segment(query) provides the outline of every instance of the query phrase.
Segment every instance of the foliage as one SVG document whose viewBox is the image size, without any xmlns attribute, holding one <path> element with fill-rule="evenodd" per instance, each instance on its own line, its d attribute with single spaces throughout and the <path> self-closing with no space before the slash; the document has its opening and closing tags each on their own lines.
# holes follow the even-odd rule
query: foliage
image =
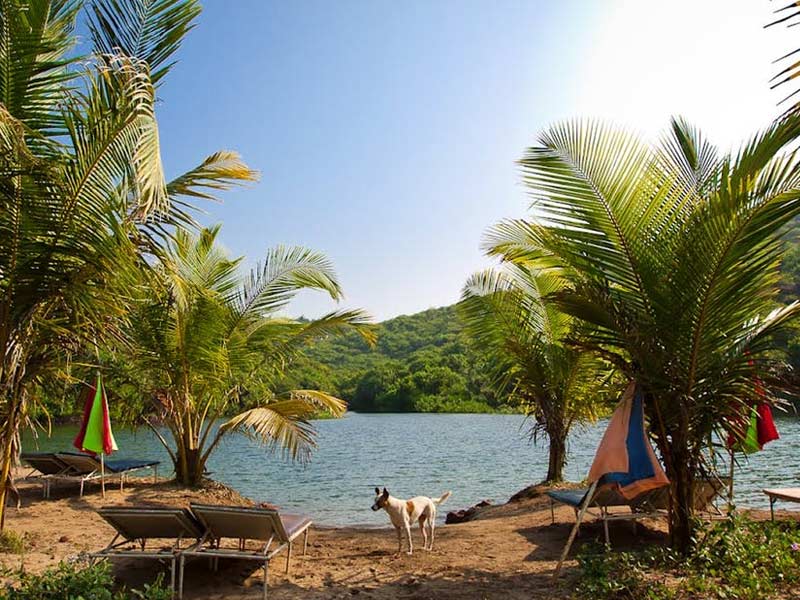
<svg viewBox="0 0 800 600">
<path fill-rule="evenodd" d="M 40 574 L 21 573 L 15 574 L 18 581 L 11 587 L 0 591 L 0 599 L 17 600 L 169 600 L 172 596 L 171 590 L 163 585 L 163 574 L 159 574 L 154 583 L 145 585 L 141 590 L 116 589 L 111 566 L 107 561 L 100 561 L 89 565 L 61 562 L 55 567 L 47 570 Z"/>
<path fill-rule="evenodd" d="M 654 576 L 654 562 L 651 553 L 614 552 L 602 545 L 585 545 L 581 550 L 577 557 L 581 575 L 576 591 L 580 597 L 593 600 L 672 600 L 676 595 L 665 583 Z"/>
<path fill-rule="evenodd" d="M 686 599 L 690 598 L 756 600 L 781 597 L 800 583 L 800 525 L 794 521 L 782 522 L 753 521 L 737 515 L 732 519 L 705 525 L 690 555 L 681 556 L 661 547 L 652 547 L 643 552 L 612 552 L 602 548 L 583 548 L 578 558 L 582 574 L 578 589 L 579 595 L 594 600 L 625 598 L 636 600 Z"/>
<path fill-rule="evenodd" d="M 365 412 L 485 412 L 522 410 L 511 406 L 507 392 L 498 393 L 489 378 L 486 353 L 470 342 L 455 306 L 447 306 L 384 321 L 375 326 L 376 345 L 372 347 L 356 334 L 347 334 L 323 341 L 311 348 L 306 355 L 289 369 L 281 386 L 328 389 L 347 401 L 350 409 Z"/>
<path fill-rule="evenodd" d="M 295 357 L 314 341 L 349 330 L 355 330 L 371 342 L 367 314 L 357 310 L 339 310 L 312 321 L 297 322 L 278 315 L 300 290 L 319 290 L 339 301 L 342 293 L 330 263 L 323 255 L 303 248 L 279 247 L 269 250 L 263 263 L 244 277 L 239 272 L 240 259 L 230 260 L 215 242 L 219 228 L 203 229 L 197 237 L 179 229 L 159 262 L 143 283 L 128 326 L 124 330 L 125 341 L 112 356 L 112 386 L 129 395 L 127 406 L 135 406 L 139 398 L 150 399 L 152 405 L 140 407 L 172 458 L 177 479 L 188 486 L 200 483 L 208 459 L 225 435 L 243 433 L 294 459 L 306 460 L 315 446 L 315 432 L 309 420 L 318 410 L 340 416 L 346 407 L 339 399 L 318 390 L 302 389 L 276 394 L 275 383 Z M 172 439 L 170 444 L 161 434 L 156 425 L 163 423 Z"/>
<path fill-rule="evenodd" d="M 722 155 L 694 128 L 678 118 L 659 144 L 648 144 L 628 132 L 590 120 L 558 124 L 542 134 L 538 146 L 529 149 L 521 162 L 524 180 L 533 193 L 534 218 L 528 221 L 507 221 L 495 227 L 490 238 L 490 252 L 508 261 L 560 273 L 570 281 L 568 288 L 553 297 L 560 309 L 592 326 L 577 343 L 605 358 L 641 386 L 652 434 L 673 484 L 669 525 L 674 545 L 687 551 L 693 534 L 693 483 L 708 466 L 703 452 L 713 433 L 740 432 L 744 406 L 778 398 L 788 390 L 776 341 L 800 310 L 800 303 L 776 308 L 784 229 L 800 212 L 800 177 L 795 150 L 787 149 L 800 131 L 798 116 L 789 116 L 753 136 L 737 153 Z"/>
<path fill-rule="evenodd" d="M 596 356 L 575 346 L 565 346 L 565 340 L 576 335 L 577 321 L 543 299 L 562 290 L 565 281 L 551 273 L 533 271 L 521 265 L 507 264 L 504 268 L 476 273 L 466 283 L 459 308 L 468 333 L 476 345 L 486 351 L 488 371 L 492 382 L 500 394 L 510 389 L 510 395 L 534 421 L 533 437 L 542 432 L 549 438 L 549 465 L 546 482 L 562 481 L 566 459 L 566 442 L 573 423 L 593 420 L 598 417 L 604 397 L 607 366 Z"/>
<path fill-rule="evenodd" d="M 796 49 L 776 59 L 774 62 L 786 65 L 771 78 L 770 83 L 770 88 L 774 89 L 790 83 L 800 75 L 800 64 L 796 60 L 796 56 L 800 49 Z M 767 28 L 778 25 L 789 27 L 797 26 L 799 22 L 800 11 L 796 10 L 798 5 L 795 1 L 782 6 L 773 12 L 778 16 L 775 20 L 764 26 Z M 800 90 L 796 89 L 784 97 L 778 104 L 782 104 L 794 98 Z M 787 110 L 794 111 L 800 107 L 800 103 L 796 102 Z"/>
<path fill-rule="evenodd" d="M 23 535 L 11 530 L 0 531 L 0 552 L 15 554 L 22 554 L 25 546 L 25 540 Z"/>
<path fill-rule="evenodd" d="M 174 63 L 173 56 L 200 10 L 196 0 L 93 0 L 86 12 L 91 43 L 88 56 L 76 56 L 76 22 L 84 4 L 78 0 L 8 0 L 0 3 L 0 180 L 0 413 L 4 419 L 0 440 L 0 527 L 4 518 L 6 482 L 20 428 L 53 381 L 62 376 L 64 357 L 117 338 L 131 300 L 129 292 L 139 270 L 147 268 L 169 230 L 176 224 L 193 224 L 188 199 L 204 197 L 256 175 L 230 152 L 212 155 L 191 171 L 168 183 L 163 171 L 155 109 L 158 87 Z"/>
</svg>

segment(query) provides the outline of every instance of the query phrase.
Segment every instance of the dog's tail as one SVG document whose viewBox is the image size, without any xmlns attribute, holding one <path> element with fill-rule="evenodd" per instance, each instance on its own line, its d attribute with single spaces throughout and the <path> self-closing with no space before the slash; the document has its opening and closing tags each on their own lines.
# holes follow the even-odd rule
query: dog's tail
<svg viewBox="0 0 800 600">
<path fill-rule="evenodd" d="M 451 495 L 452 491 L 446 491 L 441 497 L 437 499 L 433 499 L 433 501 L 437 506 L 441 504 L 447 500 Z"/>
</svg>

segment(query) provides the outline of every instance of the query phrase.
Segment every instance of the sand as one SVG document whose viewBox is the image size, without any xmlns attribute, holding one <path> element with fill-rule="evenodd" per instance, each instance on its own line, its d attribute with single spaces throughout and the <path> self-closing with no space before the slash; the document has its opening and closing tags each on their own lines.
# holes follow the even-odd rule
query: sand
<svg viewBox="0 0 800 600">
<path fill-rule="evenodd" d="M 283 574 L 284 556 L 277 556 L 270 569 L 269 594 L 270 599 L 305 598 L 311 599 L 358 598 L 389 599 L 399 598 L 518 599 L 571 597 L 577 573 L 574 559 L 567 562 L 563 578 L 553 582 L 551 574 L 575 518 L 570 508 L 557 508 L 553 525 L 548 500 L 539 496 L 518 502 L 494 507 L 482 513 L 478 521 L 437 527 L 435 548 L 432 552 L 422 551 L 420 530 L 414 529 L 416 549 L 413 556 L 396 555 L 396 537 L 393 529 L 339 528 L 312 527 L 307 557 L 296 552 L 289 575 Z M 39 571 L 70 557 L 101 549 L 113 538 L 113 530 L 94 512 L 99 506 L 122 503 L 185 506 L 190 502 L 250 505 L 248 500 L 219 484 L 210 483 L 202 490 L 186 490 L 164 480 L 154 484 L 152 479 L 130 481 L 123 492 L 112 486 L 103 499 L 97 486 L 91 485 L 83 498 L 78 497 L 76 486 L 54 489 L 51 499 L 43 499 L 38 485 L 21 484 L 22 508 L 8 510 L 7 527 L 26 536 L 26 552 L 22 555 L 0 554 L 1 566 Z M 201 560 L 187 564 L 185 598 L 261 598 L 262 572 L 255 563 L 231 560 L 220 562 L 218 573 L 208 571 L 208 561 Z M 630 548 L 641 544 L 664 543 L 664 522 L 653 520 L 644 522 L 634 537 L 630 523 L 610 523 L 614 548 Z M 129 561 L 115 563 L 115 576 L 125 585 L 138 586 L 154 577 L 153 561 Z M 602 538 L 601 526 L 591 523 L 582 529 L 577 545 Z"/>
</svg>

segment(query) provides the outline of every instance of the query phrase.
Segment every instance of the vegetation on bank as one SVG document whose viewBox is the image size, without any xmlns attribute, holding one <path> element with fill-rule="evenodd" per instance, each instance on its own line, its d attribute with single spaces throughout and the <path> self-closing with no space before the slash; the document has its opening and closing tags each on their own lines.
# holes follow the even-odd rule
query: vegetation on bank
<svg viewBox="0 0 800 600">
<path fill-rule="evenodd" d="M 153 583 L 144 585 L 142 589 L 129 589 L 118 585 L 115 581 L 110 563 L 103 560 L 92 563 L 70 562 L 61 562 L 56 566 L 38 574 L 21 571 L 8 571 L 2 574 L 14 578 L 14 585 L 0 590 L 0 600 L 71 600 L 75 599 L 96 600 L 170 600 L 173 596 L 169 586 L 163 585 L 164 574 L 159 574 Z"/>
<path fill-rule="evenodd" d="M 509 412 L 521 409 L 510 404 L 507 394 L 496 389 L 489 374 L 488 355 L 472 344 L 454 306 L 428 310 L 408 316 L 402 316 L 379 323 L 373 329 L 377 341 L 373 348 L 356 334 L 352 333 L 321 341 L 310 349 L 292 365 L 281 384 L 286 389 L 311 387 L 327 390 L 348 402 L 349 409 L 364 412 Z"/>
<path fill-rule="evenodd" d="M 699 531 L 696 543 L 687 555 L 677 554 L 664 547 L 654 546 L 638 552 L 617 552 L 595 545 L 582 548 L 578 556 L 579 567 L 582 576 L 578 584 L 578 595 L 589 600 L 685 600 L 697 598 L 712 600 L 762 600 L 787 597 L 800 584 L 800 524 L 795 521 L 754 521 L 741 516 L 729 520 L 712 522 Z"/>
</svg>

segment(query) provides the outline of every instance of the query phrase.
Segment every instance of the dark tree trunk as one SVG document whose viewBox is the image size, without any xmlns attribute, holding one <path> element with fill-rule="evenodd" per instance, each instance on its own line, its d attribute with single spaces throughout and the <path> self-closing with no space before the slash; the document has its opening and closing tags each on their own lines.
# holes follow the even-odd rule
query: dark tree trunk
<svg viewBox="0 0 800 600">
<path fill-rule="evenodd" d="M 7 419 L 0 434 L 0 439 L 2 442 L 0 450 L 0 531 L 4 530 L 6 511 L 6 502 L 9 486 L 11 479 L 11 470 L 14 459 L 14 440 L 20 425 L 20 410 L 21 402 L 18 396 L 14 395 L 5 402 L 9 408 Z"/>
<path fill-rule="evenodd" d="M 566 434 L 559 432 L 558 434 L 549 434 L 549 461 L 548 470 L 546 478 L 546 483 L 557 483 L 563 481 L 563 470 L 566 463 Z"/>
<path fill-rule="evenodd" d="M 671 482 L 671 502 L 669 518 L 670 542 L 672 548 L 685 555 L 691 550 L 695 536 L 694 501 L 694 483 L 697 471 L 696 460 L 692 459 L 682 436 L 678 435 L 673 437 L 670 447 L 670 459 L 667 474 Z"/>
<path fill-rule="evenodd" d="M 197 449 L 192 449 L 178 448 L 177 459 L 178 459 L 174 465 L 175 469 L 175 477 L 178 482 L 184 486 L 195 487 L 199 485 L 202 481 L 205 470 L 205 462 L 201 460 L 201 452 Z"/>
</svg>

